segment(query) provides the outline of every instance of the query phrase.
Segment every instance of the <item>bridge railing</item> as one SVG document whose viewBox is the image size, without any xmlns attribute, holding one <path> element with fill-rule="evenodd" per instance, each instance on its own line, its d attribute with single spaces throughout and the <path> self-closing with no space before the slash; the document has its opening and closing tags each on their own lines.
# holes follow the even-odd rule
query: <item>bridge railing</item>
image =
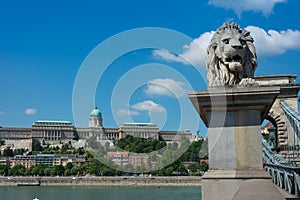
<svg viewBox="0 0 300 200">
<path fill-rule="evenodd" d="M 293 124 L 298 124 L 299 126 L 300 122 L 300 114 L 291 107 L 283 100 L 281 100 L 280 103 L 281 107 L 284 111 L 289 120 L 293 122 Z M 297 130 L 299 127 L 298 125 Z"/>
<path fill-rule="evenodd" d="M 264 162 L 267 163 L 281 165 L 292 165 L 294 164 L 290 162 L 285 159 L 279 154 L 278 154 L 272 150 L 270 145 L 263 137 L 262 141 L 262 145 L 263 157 Z"/>
<path fill-rule="evenodd" d="M 300 168 L 298 167 L 280 165 L 270 164 L 265 164 L 264 169 L 271 175 L 273 183 L 274 183 L 291 194 L 295 194 L 298 197 L 300 197 L 300 175 L 299 177 L 300 172 Z"/>
<path fill-rule="evenodd" d="M 272 149 L 270 144 L 263 138 L 262 143 L 263 159 L 265 163 L 263 168 L 272 176 L 272 181 L 276 184 L 281 188 L 287 191 L 291 194 L 295 194 L 298 197 L 300 197 L 300 167 L 299 162 L 292 162 L 285 159 L 282 156 Z M 300 137 L 300 114 L 297 112 L 284 101 L 282 100 L 280 104 L 293 130 L 293 133 L 297 139 Z"/>
<path fill-rule="evenodd" d="M 273 183 L 277 185 L 291 194 L 294 194 L 299 197 L 300 195 L 300 167 L 298 166 L 294 163 L 286 160 L 279 154 L 276 153 L 278 152 L 273 151 L 269 143 L 263 138 L 262 141 L 263 159 L 265 163 L 264 165 L 264 169 L 269 173 L 272 178 Z"/>
<path fill-rule="evenodd" d="M 287 137 L 286 141 L 288 141 L 288 143 L 286 147 L 283 148 L 289 152 L 288 160 L 289 159 L 294 160 L 298 160 L 300 156 L 300 114 L 290 106 L 283 100 L 281 100 L 280 103 L 282 110 L 283 110 L 287 120 L 287 124 L 289 124 L 289 126 L 287 128 Z"/>
</svg>

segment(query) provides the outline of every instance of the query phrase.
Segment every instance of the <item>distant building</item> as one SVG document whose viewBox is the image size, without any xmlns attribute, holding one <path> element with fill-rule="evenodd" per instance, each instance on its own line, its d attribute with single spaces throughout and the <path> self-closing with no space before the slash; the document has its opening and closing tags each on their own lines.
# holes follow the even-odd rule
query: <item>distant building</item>
<svg viewBox="0 0 300 200">
<path fill-rule="evenodd" d="M 180 141 L 182 137 L 181 136 L 183 132 L 175 131 L 160 131 L 159 134 L 159 140 L 168 142 L 175 141 Z"/>
<path fill-rule="evenodd" d="M 35 166 L 35 156 L 33 155 L 19 155 L 15 156 L 16 157 L 10 159 L 10 166 L 13 167 L 17 165 L 22 165 L 26 168 L 31 168 L 29 167 Z"/>
<path fill-rule="evenodd" d="M 128 165 L 129 155 L 129 153 L 127 152 L 107 152 L 107 157 L 111 159 L 114 163 L 120 166 L 124 166 Z"/>
<path fill-rule="evenodd" d="M 67 121 L 56 121 L 44 120 L 40 120 L 33 123 L 31 131 L 32 133 L 32 137 L 43 141 L 43 143 L 53 143 L 69 141 L 75 139 L 76 135 L 76 131 L 74 126 L 73 126 L 71 122 Z"/>
<path fill-rule="evenodd" d="M 151 165 L 150 158 L 148 154 L 138 154 L 132 153 L 129 155 L 128 164 L 129 164 L 134 168 L 138 166 L 142 167 L 146 167 L 146 168 L 150 166 Z"/>
<path fill-rule="evenodd" d="M 40 164 L 44 164 L 48 166 L 49 167 L 51 167 L 55 165 L 61 165 L 66 166 L 66 164 L 70 162 L 71 163 L 74 165 L 77 165 L 77 161 L 78 159 L 78 164 L 87 162 L 86 161 L 85 158 L 71 154 L 37 154 L 35 157 L 35 166 L 39 165 Z"/>
<path fill-rule="evenodd" d="M 38 120 L 32 124 L 32 128 L 24 128 L 0 127 L 0 140 L 5 140 L 6 144 L 11 146 L 13 149 L 22 148 L 32 150 L 32 139 L 38 139 L 43 145 L 48 144 L 55 145 L 65 143 L 77 139 L 87 139 L 91 137 L 96 137 L 98 141 L 111 140 L 118 140 L 125 137 L 127 135 L 148 139 L 167 141 L 177 141 L 181 140 L 182 136 L 186 137 L 188 140 L 193 141 L 198 137 L 187 130 L 183 131 L 159 131 L 159 127 L 155 124 L 151 123 L 124 123 L 116 128 L 107 128 L 103 127 L 103 120 L 102 115 L 99 109 L 96 106 L 91 112 L 89 119 L 89 127 L 75 127 L 71 122 L 67 121 Z"/>
<path fill-rule="evenodd" d="M 102 115 L 100 111 L 96 106 L 92 111 L 89 118 L 89 127 L 87 128 L 76 128 L 77 133 L 79 137 L 79 138 L 83 138 L 85 139 L 93 136 L 100 140 L 107 139 L 114 139 L 112 138 L 118 139 L 119 137 L 118 129 L 116 128 L 111 128 L 105 129 L 103 126 L 103 120 Z"/>
<path fill-rule="evenodd" d="M 75 165 L 78 166 L 85 164 L 88 160 L 87 156 L 83 155 L 80 155 L 76 154 L 75 157 Z"/>
<path fill-rule="evenodd" d="M 5 165 L 10 166 L 10 161 L 7 159 L 0 159 L 0 165 Z"/>
<path fill-rule="evenodd" d="M 1 151 L 7 147 L 9 147 L 12 149 L 25 149 L 32 150 L 32 137 L 31 128 L 24 128 L 6 127 L 0 127 L 0 140 L 4 140 L 5 141 L 5 145 L 0 148 L 3 148 Z"/>
<path fill-rule="evenodd" d="M 32 124 L 32 128 L 20 128 L 4 127 L 0 127 L 0 140 L 4 140 L 6 145 L 10 145 L 14 149 L 18 149 L 22 148 L 30 150 L 32 149 L 32 140 L 37 139 L 43 144 L 58 144 L 70 141 L 77 137 L 75 128 L 71 122 L 65 121 L 38 120 Z"/>
<path fill-rule="evenodd" d="M 104 128 L 104 132 L 107 139 L 112 140 L 117 140 L 122 138 L 122 134 L 119 130 L 119 128 Z"/>
<path fill-rule="evenodd" d="M 93 109 L 90 115 L 89 122 L 89 127 L 87 128 L 76 128 L 77 133 L 79 137 L 85 139 L 94 136 L 101 140 L 103 139 L 110 140 L 117 140 L 122 138 L 126 136 L 127 135 L 132 135 L 132 136 L 144 138 L 157 140 L 158 138 L 158 133 L 159 129 L 157 125 L 156 124 L 148 123 L 125 123 L 121 124 L 118 128 L 104 128 L 102 123 L 103 121 L 102 115 L 99 109 L 96 107 L 97 108 Z"/>
<path fill-rule="evenodd" d="M 119 152 L 107 152 L 107 157 L 111 159 L 114 163 L 120 166 L 124 166 L 131 165 L 133 168 L 138 166 L 141 167 L 147 167 L 151 165 L 150 159 L 148 154 L 138 153 L 131 153 L 123 151 L 121 152 L 117 151 Z"/>
<path fill-rule="evenodd" d="M 32 137 L 31 128 L 23 128 L 5 127 L 0 127 L 0 139 L 3 140 L 14 140 L 27 139 L 31 139 Z"/>
<path fill-rule="evenodd" d="M 71 164 L 76 165 L 76 158 L 74 154 L 55 154 L 53 158 L 53 166 L 55 165 L 59 165 L 66 166 L 68 162 L 69 163 L 73 163 Z"/>
<path fill-rule="evenodd" d="M 67 163 L 71 163 L 75 166 L 78 166 L 83 164 L 87 162 L 87 160 L 86 156 L 81 156 L 77 154 L 38 154 L 36 155 L 18 155 L 11 159 L 6 161 L 7 165 L 9 163 L 11 167 L 13 167 L 17 165 L 22 165 L 26 167 L 27 168 L 29 168 L 33 166 L 37 166 L 41 164 L 48 165 L 46 166 L 50 167 L 57 165 L 67 166 Z"/>
<path fill-rule="evenodd" d="M 49 166 L 47 167 L 51 167 L 53 166 L 53 162 L 54 154 L 37 154 L 35 157 L 35 166 L 37 166 L 43 164 Z"/>
<path fill-rule="evenodd" d="M 163 130 L 159 131 L 159 140 L 162 141 L 170 142 L 173 141 L 180 141 L 185 138 L 189 140 L 190 142 L 195 141 L 197 141 L 199 139 L 197 135 L 193 134 L 190 130 L 178 131 L 166 131 Z"/>
<path fill-rule="evenodd" d="M 135 137 L 138 137 L 148 139 L 158 140 L 159 138 L 158 136 L 159 128 L 156 124 L 150 123 L 122 123 L 119 128 L 119 132 L 121 132 L 123 138 L 126 135 L 131 135 Z"/>
<path fill-rule="evenodd" d="M 84 139 L 89 138 L 90 137 L 90 133 L 89 128 L 85 128 L 77 127 L 76 130 L 76 132 L 79 138 Z"/>
</svg>

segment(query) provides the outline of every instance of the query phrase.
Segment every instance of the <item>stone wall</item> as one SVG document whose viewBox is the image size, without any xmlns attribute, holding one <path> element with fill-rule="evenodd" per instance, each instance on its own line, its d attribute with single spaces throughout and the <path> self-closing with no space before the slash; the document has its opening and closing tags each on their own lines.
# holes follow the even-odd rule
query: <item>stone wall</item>
<svg viewBox="0 0 300 200">
<path fill-rule="evenodd" d="M 20 149 L 22 148 L 27 149 L 31 151 L 32 149 L 32 139 L 18 139 L 16 140 L 5 140 L 5 146 L 3 147 L 8 147 L 8 146 L 14 149 Z"/>
</svg>

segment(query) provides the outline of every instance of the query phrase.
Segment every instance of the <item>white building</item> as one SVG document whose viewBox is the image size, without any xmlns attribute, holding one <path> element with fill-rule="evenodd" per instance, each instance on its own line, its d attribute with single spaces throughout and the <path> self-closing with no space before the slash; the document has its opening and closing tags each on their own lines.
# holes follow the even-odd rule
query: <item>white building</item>
<svg viewBox="0 0 300 200">
<path fill-rule="evenodd" d="M 150 123 L 122 123 L 119 128 L 119 132 L 121 132 L 123 137 L 126 135 L 131 135 L 135 137 L 139 137 L 141 138 L 157 140 L 159 139 L 158 136 L 159 128 L 156 124 Z"/>
</svg>

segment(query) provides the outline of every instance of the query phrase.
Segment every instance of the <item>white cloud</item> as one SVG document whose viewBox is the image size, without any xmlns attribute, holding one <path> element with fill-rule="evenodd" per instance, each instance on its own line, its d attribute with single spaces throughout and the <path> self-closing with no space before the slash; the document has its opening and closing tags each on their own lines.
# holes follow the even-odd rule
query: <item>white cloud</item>
<svg viewBox="0 0 300 200">
<path fill-rule="evenodd" d="M 193 40 L 190 44 L 184 46 L 184 52 L 180 55 L 188 61 L 195 66 L 201 65 L 205 63 L 206 49 L 210 41 L 212 34 L 213 36 L 214 31 L 210 31 L 212 32 L 206 32 L 202 34 L 197 38 Z"/>
<path fill-rule="evenodd" d="M 123 109 L 121 109 L 117 111 L 117 114 L 120 115 L 136 115 L 134 116 L 139 115 L 139 112 L 137 111 Z"/>
<path fill-rule="evenodd" d="M 256 48 L 257 54 L 258 57 L 269 56 L 273 56 L 277 55 L 282 54 L 289 50 L 300 50 L 300 30 L 290 30 L 290 29 L 282 31 L 269 30 L 267 31 L 259 27 L 253 26 L 249 26 L 244 28 L 252 33 L 251 34 L 254 39 L 254 44 Z M 206 49 L 212 36 L 214 32 L 212 31 L 210 32 L 206 32 L 202 34 L 197 38 L 193 40 L 190 44 L 185 45 L 183 49 L 184 49 L 183 53 L 176 57 L 183 57 L 190 62 L 195 66 L 200 65 L 205 65 L 205 60 L 206 52 L 202 49 Z M 157 49 L 154 55 L 159 56 L 163 59 L 165 59 L 165 56 L 168 55 L 165 51 L 164 54 L 158 54 L 161 52 Z M 172 56 L 169 56 L 167 60 L 169 61 L 180 62 L 187 65 L 187 62 L 183 62 L 177 59 L 177 58 L 172 60 Z M 167 52 L 174 56 L 171 52 Z"/>
<path fill-rule="evenodd" d="M 30 115 L 35 115 L 37 112 L 37 110 L 33 108 L 28 108 L 25 110 L 25 114 Z"/>
<path fill-rule="evenodd" d="M 249 26 L 245 28 L 250 31 L 254 39 L 254 44 L 256 48 L 258 57 L 259 56 L 272 56 L 282 54 L 289 50 L 300 50 L 300 31 L 298 30 L 291 30 L 289 29 L 285 31 L 279 31 L 271 30 L 265 31 L 264 29 L 254 26 Z"/>
<path fill-rule="evenodd" d="M 150 95 L 154 94 L 170 96 L 175 97 L 181 97 L 185 95 L 186 93 L 186 89 L 184 88 L 185 84 L 179 81 L 176 81 L 172 79 L 153 79 L 148 82 L 147 87 L 145 90 L 146 93 Z"/>
<path fill-rule="evenodd" d="M 232 10 L 240 17 L 242 13 L 242 12 L 247 11 L 261 12 L 266 16 L 267 16 L 272 13 L 274 8 L 275 4 L 280 3 L 284 3 L 288 1 L 286 0 L 242 0 L 244 1 L 238 0 L 225 0 L 227 1 L 221 0 L 209 0 L 208 3 L 215 6 L 224 8 L 228 10 Z"/>
<path fill-rule="evenodd" d="M 2 111 L 0 111 L 0 115 L 4 115 L 5 113 Z"/>
<path fill-rule="evenodd" d="M 163 112 L 166 110 L 163 107 L 150 100 L 146 100 L 146 101 L 141 102 L 130 106 L 132 109 L 140 111 L 148 111 L 149 113 L 152 112 Z"/>
<path fill-rule="evenodd" d="M 214 31 L 210 31 L 212 32 L 207 32 L 202 34 L 197 38 L 193 40 L 190 44 L 187 44 L 183 46 L 183 53 L 179 55 L 176 55 L 164 49 L 160 50 L 154 50 L 152 54 L 156 57 L 158 57 L 167 61 L 179 62 L 187 65 L 188 64 L 192 64 L 193 66 L 197 66 L 202 65 L 205 63 L 206 49 L 208 45 L 212 35 L 213 35 Z"/>
<path fill-rule="evenodd" d="M 158 50 L 154 50 L 153 52 L 153 56 L 160 58 L 161 58 L 166 61 L 171 61 L 180 62 L 184 64 L 187 64 L 187 62 L 182 58 L 181 57 L 174 54 L 165 49 L 160 49 Z"/>
<path fill-rule="evenodd" d="M 163 49 L 164 50 L 154 50 L 153 52 L 153 56 L 158 57 L 167 61 L 179 62 L 187 65 L 189 63 L 193 65 L 194 66 L 204 65 L 205 63 L 206 49 L 208 45 L 212 35 L 213 35 L 214 31 L 210 31 L 212 32 L 206 32 L 202 34 L 197 38 L 193 40 L 190 44 L 187 44 L 183 46 L 183 53 L 179 55 L 175 55 L 167 50 Z"/>
</svg>

